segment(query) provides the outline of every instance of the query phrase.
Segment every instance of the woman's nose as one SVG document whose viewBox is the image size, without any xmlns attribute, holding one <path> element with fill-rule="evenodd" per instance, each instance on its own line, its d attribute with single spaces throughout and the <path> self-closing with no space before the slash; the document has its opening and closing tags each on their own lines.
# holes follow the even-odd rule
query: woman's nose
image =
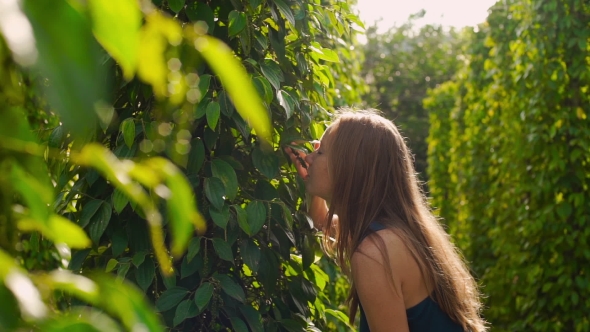
<svg viewBox="0 0 590 332">
<path fill-rule="evenodd" d="M 314 153 L 309 153 L 311 154 L 307 154 L 304 159 L 305 159 L 305 160 L 308 165 L 312 165 L 311 164 L 313 160 L 313 157 Z"/>
<path fill-rule="evenodd" d="M 317 140 L 316 140 L 309 142 L 312 144 L 314 151 L 317 151 L 319 149 L 320 145 L 321 142 Z"/>
</svg>

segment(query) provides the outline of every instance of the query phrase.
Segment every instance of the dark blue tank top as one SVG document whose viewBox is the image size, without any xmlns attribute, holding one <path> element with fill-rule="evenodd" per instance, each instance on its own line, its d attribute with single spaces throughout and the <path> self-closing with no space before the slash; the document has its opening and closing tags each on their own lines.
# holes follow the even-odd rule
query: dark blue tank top
<svg viewBox="0 0 590 332">
<path fill-rule="evenodd" d="M 418 304 L 406 310 L 407 318 L 410 332 L 464 332 L 461 326 L 455 322 L 444 312 L 442 310 L 438 304 L 429 296 Z M 360 327 L 359 332 L 370 332 L 370 330 L 361 304 L 360 306 Z M 370 232 L 365 235 L 366 236 L 373 232 L 385 229 L 385 227 L 381 224 L 376 222 L 372 222 L 369 228 Z"/>
</svg>

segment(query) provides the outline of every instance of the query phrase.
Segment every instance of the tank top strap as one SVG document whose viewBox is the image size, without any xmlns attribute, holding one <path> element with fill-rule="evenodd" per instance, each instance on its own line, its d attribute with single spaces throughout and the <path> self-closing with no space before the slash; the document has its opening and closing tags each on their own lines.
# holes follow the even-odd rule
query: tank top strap
<svg viewBox="0 0 590 332">
<path fill-rule="evenodd" d="M 362 238 L 363 239 L 365 238 L 372 233 L 375 232 L 385 229 L 386 229 L 386 227 L 380 223 L 376 221 L 372 221 L 374 222 L 371 222 L 368 228 L 363 235 Z"/>
<path fill-rule="evenodd" d="M 375 232 L 385 229 L 386 229 L 386 227 L 380 223 L 376 221 L 374 221 L 370 223 L 369 228 L 370 231 Z"/>
</svg>

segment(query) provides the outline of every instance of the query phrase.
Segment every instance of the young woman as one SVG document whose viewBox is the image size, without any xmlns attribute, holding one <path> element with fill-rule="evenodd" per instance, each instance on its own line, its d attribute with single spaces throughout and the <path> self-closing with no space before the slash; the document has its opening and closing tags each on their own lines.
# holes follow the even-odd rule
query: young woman
<svg viewBox="0 0 590 332">
<path fill-rule="evenodd" d="M 309 213 L 317 228 L 324 232 L 324 245 L 328 252 L 334 254 L 342 270 L 352 278 L 349 300 L 351 322 L 360 306 L 360 331 L 383 332 L 399 331 L 424 332 L 470 331 L 477 332 L 486 330 L 486 322 L 479 316 L 481 306 L 477 285 L 449 237 L 433 215 L 420 189 L 413 165 L 413 159 L 402 137 L 393 123 L 371 111 L 346 111 L 339 115 L 320 140 L 314 144 L 315 151 L 309 154 L 290 148 L 285 149 L 306 184 L 306 189 L 311 198 Z"/>
</svg>

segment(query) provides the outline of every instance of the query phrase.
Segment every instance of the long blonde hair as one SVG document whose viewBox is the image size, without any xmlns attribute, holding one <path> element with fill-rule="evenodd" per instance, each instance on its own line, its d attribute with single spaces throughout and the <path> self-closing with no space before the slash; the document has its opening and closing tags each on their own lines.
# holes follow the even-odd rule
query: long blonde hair
<svg viewBox="0 0 590 332">
<path fill-rule="evenodd" d="M 344 110 L 336 119 L 331 127 L 330 150 L 328 163 L 333 185 L 327 227 L 323 242 L 325 249 L 334 255 L 342 270 L 350 276 L 350 260 L 368 231 L 371 221 L 378 221 L 401 237 L 418 265 L 425 279 L 428 291 L 444 312 L 467 331 L 477 332 L 486 330 L 486 323 L 480 316 L 481 303 L 477 285 L 460 254 L 445 231 L 432 213 L 417 180 L 410 152 L 395 125 L 372 110 L 366 111 L 356 111 Z M 353 282 L 349 296 L 350 320 L 353 321 L 357 311 L 359 299 Z M 385 262 L 390 261 L 384 243 L 379 237 L 372 237 L 378 239 L 377 244 Z M 386 272 L 393 284 L 393 272 L 387 263 Z M 331 223 L 335 214 L 339 217 L 337 227 L 332 227 Z"/>
</svg>

